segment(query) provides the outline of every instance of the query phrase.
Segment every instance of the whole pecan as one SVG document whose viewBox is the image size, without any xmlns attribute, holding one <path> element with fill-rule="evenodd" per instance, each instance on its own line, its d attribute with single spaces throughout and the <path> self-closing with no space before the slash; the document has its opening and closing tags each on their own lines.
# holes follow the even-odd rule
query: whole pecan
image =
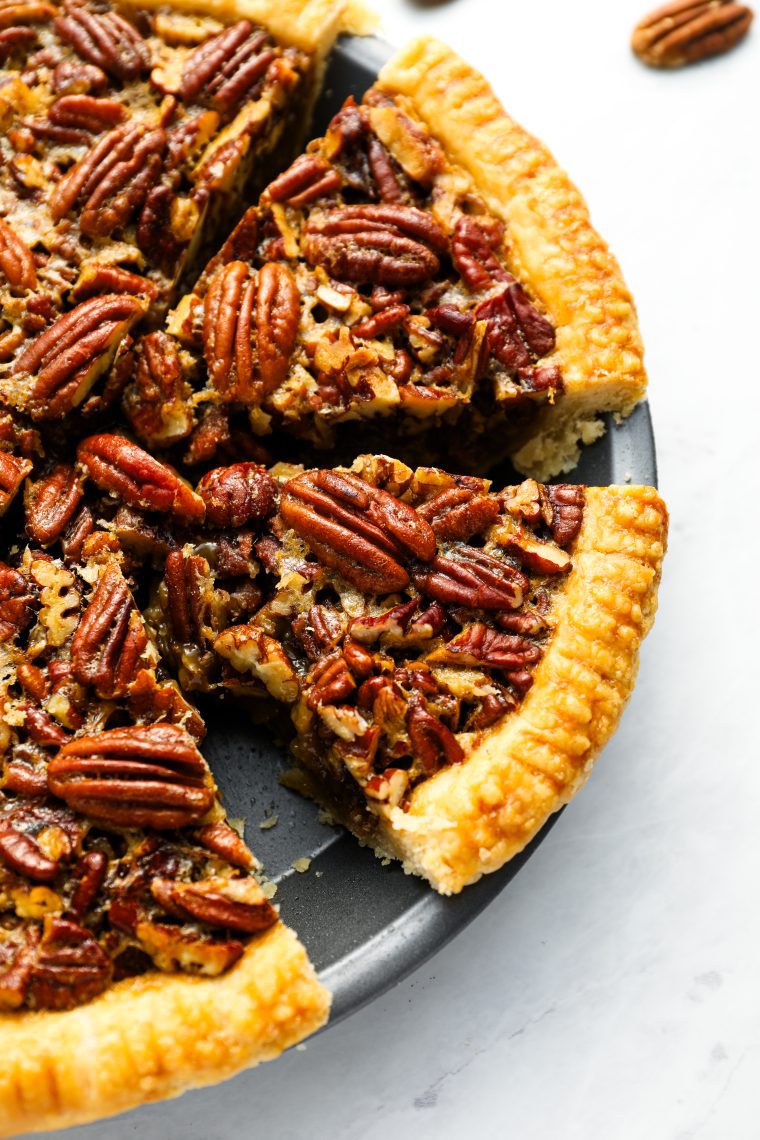
<svg viewBox="0 0 760 1140">
<path fill-rule="evenodd" d="M 409 583 L 409 575 L 400 559 L 432 560 L 436 550 L 435 536 L 429 524 L 409 505 L 347 473 L 318 470 L 305 473 L 289 481 L 285 486 L 280 508 L 281 516 L 308 544 L 319 560 L 340 573 L 357 588 L 369 593 L 389 593 L 402 588 Z"/>
<path fill-rule="evenodd" d="M 35 376 L 29 408 L 35 417 L 47 419 L 58 418 L 80 404 L 98 377 L 109 365 L 119 345 L 131 326 L 144 313 L 144 302 L 135 296 L 108 294 L 91 298 L 61 316 L 22 351 L 13 363 L 11 374 Z"/>
<path fill-rule="evenodd" d="M 522 669 L 539 661 L 541 656 L 541 648 L 524 636 L 494 630 L 479 621 L 466 628 L 459 634 L 431 654 L 429 660 L 451 664 L 491 667 L 511 671 Z"/>
<path fill-rule="evenodd" d="M 96 13 L 81 5 L 68 2 L 64 5 L 65 14 L 55 19 L 55 28 L 61 38 L 72 46 L 81 58 L 97 66 L 116 79 L 124 81 L 134 80 L 150 68 L 151 60 L 148 46 L 134 27 L 115 12 Z"/>
<path fill-rule="evenodd" d="M 15 497 L 33 467 L 32 462 L 28 459 L 16 456 L 0 450 L 0 517 Z"/>
<path fill-rule="evenodd" d="M 152 881 L 150 886 L 152 895 L 167 912 L 185 921 L 198 922 L 247 934 L 254 934 L 270 927 L 278 920 L 278 913 L 267 899 L 258 883 L 252 878 L 227 879 L 215 878 L 197 882 L 186 883 L 157 878 Z"/>
<path fill-rule="evenodd" d="M 69 464 L 59 464 L 35 482 L 28 483 L 24 493 L 26 533 L 36 542 L 43 546 L 49 546 L 59 538 L 73 517 L 83 497 L 83 487 L 74 467 Z"/>
<path fill-rule="evenodd" d="M 240 527 L 254 521 L 263 521 L 273 513 L 275 506 L 276 488 L 273 480 L 264 467 L 255 463 L 248 462 L 215 469 L 204 475 L 195 489 L 205 504 L 207 522 L 213 526 L 222 527 Z"/>
<path fill-rule="evenodd" d="M 213 585 L 208 562 L 199 555 L 187 554 L 180 549 L 169 553 L 166 561 L 164 581 L 166 589 L 166 608 L 174 639 L 181 644 L 193 643 L 201 647 L 210 635 L 211 605 L 213 597 Z"/>
<path fill-rule="evenodd" d="M 461 545 L 446 555 L 439 554 L 428 566 L 413 569 L 411 575 L 413 583 L 422 593 L 442 603 L 452 603 L 476 609 L 497 610 L 519 608 L 530 585 L 527 577 L 509 563 L 494 557 L 477 548 Z"/>
<path fill-rule="evenodd" d="M 187 59 L 182 76 L 181 95 L 185 102 L 201 98 L 224 112 L 232 112 L 265 74 L 275 56 L 269 35 L 262 29 L 256 29 L 248 20 L 241 20 L 200 45 Z"/>
<path fill-rule="evenodd" d="M 284 202 L 293 207 L 299 207 L 336 192 L 341 186 L 340 173 L 321 156 L 314 154 L 305 154 L 298 157 L 289 168 L 272 181 L 264 193 L 270 202 Z"/>
<path fill-rule="evenodd" d="M 82 736 L 71 741 L 59 751 L 48 767 L 49 790 L 76 811 L 118 827 L 135 828 L 175 829 L 197 822 L 208 812 L 214 801 L 214 788 L 210 773 L 191 736 L 178 726 L 169 723 L 107 730 L 96 736 Z"/>
<path fill-rule="evenodd" d="M 727 52 L 744 39 L 752 23 L 753 13 L 749 7 L 729 0 L 676 0 L 648 14 L 635 28 L 632 38 L 632 49 L 639 59 L 650 66 L 661 68 L 675 68 Z"/>
<path fill-rule="evenodd" d="M 169 513 L 181 521 L 198 521 L 204 518 L 205 508 L 203 501 L 171 467 L 158 461 L 142 449 L 122 436 L 105 433 L 86 438 L 79 446 L 77 454 L 89 477 L 103 490 L 117 496 L 128 505 L 146 510 Z"/>
<path fill-rule="evenodd" d="M 464 540 L 482 532 L 495 521 L 499 514 L 499 504 L 497 499 L 491 496 L 475 493 L 463 487 L 455 487 L 440 492 L 416 507 L 418 513 L 429 521 L 438 541 Z"/>
<path fill-rule="evenodd" d="M 440 256 L 448 251 L 448 238 L 430 214 L 413 207 L 394 204 L 342 206 L 308 222 L 303 239 L 303 252 L 309 262 L 323 266 L 334 277 L 360 283 L 373 283 L 392 288 L 420 285 L 434 276 L 440 268 Z"/>
<path fill-rule="evenodd" d="M 542 486 L 539 493 L 543 518 L 549 528 L 556 543 L 561 547 L 569 545 L 577 536 L 582 525 L 585 502 L 584 488 L 580 485 L 560 484 Z"/>
<path fill-rule="evenodd" d="M 52 77 L 52 87 L 55 92 L 61 94 L 85 94 L 101 91 L 107 87 L 109 82 L 107 75 L 100 67 L 75 60 L 64 60 L 56 65 Z"/>
<path fill-rule="evenodd" d="M 10 640 L 25 628 L 32 620 L 34 613 L 35 596 L 26 577 L 6 564 L 0 562 L 0 643 Z"/>
<path fill-rule="evenodd" d="M 0 821 L 0 859 L 14 871 L 36 882 L 51 883 L 59 872 L 58 863 L 45 855 L 34 838 Z"/>
<path fill-rule="evenodd" d="M 144 628 L 127 583 L 118 567 L 112 563 L 106 567 L 80 620 L 71 644 L 72 675 L 82 684 L 93 686 L 99 696 L 107 699 L 125 695 L 139 668 L 148 644 Z"/>
<path fill-rule="evenodd" d="M 126 391 L 123 402 L 124 411 L 137 434 L 149 445 L 166 446 L 189 435 L 194 425 L 192 409 L 188 406 L 189 388 L 184 376 L 177 342 L 161 330 L 142 337 L 134 382 Z"/>
<path fill-rule="evenodd" d="M 50 199 L 50 207 L 54 220 L 60 220 L 79 203 L 81 204 L 80 227 L 89 237 L 108 237 L 115 230 L 123 227 L 139 212 L 161 172 L 162 156 L 166 143 L 166 133 L 162 128 L 149 129 L 142 123 L 127 122 L 104 134 L 76 164 L 57 182 Z"/>
<path fill-rule="evenodd" d="M 107 988 L 112 978 L 113 967 L 110 959 L 89 930 L 68 919 L 55 917 L 47 921 L 42 938 L 37 949 L 29 980 L 28 1003 L 32 1008 L 59 1010 L 69 1009 L 90 1000 Z"/>
<path fill-rule="evenodd" d="M 34 289 L 37 284 L 37 275 L 32 253 L 28 246 L 17 236 L 12 228 L 4 219 L 0 218 L 0 270 L 11 288 L 24 291 Z"/>
</svg>

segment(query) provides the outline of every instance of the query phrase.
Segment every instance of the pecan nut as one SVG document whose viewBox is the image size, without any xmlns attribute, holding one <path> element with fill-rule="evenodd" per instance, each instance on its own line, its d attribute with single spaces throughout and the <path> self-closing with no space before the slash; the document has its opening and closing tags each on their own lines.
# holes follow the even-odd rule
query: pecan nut
<svg viewBox="0 0 760 1140">
<path fill-rule="evenodd" d="M 269 517 L 275 509 L 276 488 L 273 480 L 264 467 L 256 463 L 248 462 L 215 469 L 203 476 L 195 489 L 206 505 L 206 521 L 214 527 L 241 527 L 253 521 L 260 522 Z"/>
<path fill-rule="evenodd" d="M 427 775 L 432 775 L 444 764 L 454 764 L 463 762 L 465 752 L 453 732 L 425 708 L 422 699 L 418 697 L 409 707 L 407 718 L 408 731 L 415 758 L 421 765 Z"/>
<path fill-rule="evenodd" d="M 27 534 L 42 546 L 49 546 L 58 539 L 71 521 L 82 499 L 83 487 L 74 467 L 68 464 L 59 464 L 50 472 L 36 481 L 28 484 L 25 493 L 25 521 Z"/>
<path fill-rule="evenodd" d="M 32 462 L 26 458 L 15 456 L 7 452 L 0 451 L 0 516 L 3 514 L 15 497 L 33 467 Z"/>
<path fill-rule="evenodd" d="M 389 593 L 403 588 L 409 581 L 409 575 L 401 560 L 429 561 L 435 556 L 436 544 L 435 535 L 429 523 L 412 507 L 383 490 L 370 485 L 353 475 L 336 471 L 316 470 L 296 477 L 286 484 L 280 507 L 282 517 L 306 542 L 320 561 L 338 572 L 358 589 L 374 594 Z"/>
<path fill-rule="evenodd" d="M 582 525 L 585 502 L 583 486 L 566 484 L 543 485 L 540 490 L 541 509 L 544 520 L 549 528 L 555 542 L 561 547 L 566 547 L 576 538 Z"/>
<path fill-rule="evenodd" d="M 134 383 L 128 389 L 124 397 L 123 408 L 137 434 L 149 445 L 166 446 L 188 436 L 194 425 L 193 413 L 188 404 L 190 391 L 184 375 L 176 341 L 162 331 L 155 331 L 142 339 Z"/>
<path fill-rule="evenodd" d="M 477 220 L 469 215 L 462 215 L 457 221 L 452 237 L 452 259 L 457 270 L 469 289 L 473 291 L 481 291 L 489 288 L 497 281 L 511 281 L 512 277 L 498 259 L 495 252 L 503 238 L 503 226 L 499 223 L 488 225 L 485 219 Z"/>
<path fill-rule="evenodd" d="M 428 566 L 413 569 L 411 575 L 414 584 L 421 592 L 439 602 L 461 605 L 474 609 L 495 610 L 519 609 L 530 584 L 529 579 L 511 564 L 486 553 L 479 549 L 463 545 L 457 547 L 447 555 L 438 555 Z"/>
<path fill-rule="evenodd" d="M 106 567 L 82 616 L 71 643 L 72 674 L 81 684 L 93 686 L 98 695 L 106 699 L 125 695 L 135 677 L 148 645 L 147 637 L 127 583 L 117 566 L 111 564 Z"/>
<path fill-rule="evenodd" d="M 19 572 L 4 563 L 0 563 L 0 643 L 6 642 L 12 639 L 30 623 L 34 614 L 35 597 L 26 578 Z"/>
<path fill-rule="evenodd" d="M 336 192 L 341 186 L 341 177 L 337 170 L 319 155 L 305 154 L 298 157 L 289 168 L 271 182 L 264 193 L 270 202 L 282 202 L 292 207 L 300 207 Z"/>
<path fill-rule="evenodd" d="M 464 540 L 481 533 L 496 520 L 499 514 L 498 500 L 489 495 L 478 495 L 465 488 L 455 487 L 440 492 L 417 507 L 418 514 L 429 521 L 437 539 L 441 541 Z"/>
<path fill-rule="evenodd" d="M 52 918 L 47 924 L 37 950 L 29 978 L 28 1003 L 31 1008 L 65 1010 L 88 1001 L 107 988 L 112 979 L 113 967 L 110 959 L 89 930 L 68 919 Z"/>
<path fill-rule="evenodd" d="M 155 459 L 141 448 L 121 436 L 105 433 L 86 438 L 78 447 L 78 457 L 90 479 L 103 490 L 117 496 L 128 505 L 146 510 L 167 513 L 183 521 L 198 521 L 204 518 L 205 508 L 203 501 L 173 469 Z"/>
<path fill-rule="evenodd" d="M 59 868 L 58 863 L 45 855 L 33 837 L 4 824 L 0 824 L 0 859 L 14 871 L 36 882 L 49 883 L 56 878 Z"/>
<path fill-rule="evenodd" d="M 674 68 L 697 62 L 729 51 L 741 42 L 749 30 L 753 17 L 752 10 L 747 6 L 727 0 L 676 0 L 648 14 L 637 26 L 632 37 L 632 49 L 639 59 L 651 67 Z"/>
<path fill-rule="evenodd" d="M 268 34 L 261 29 L 256 29 L 248 20 L 241 20 L 200 45 L 187 59 L 182 76 L 181 95 L 185 102 L 200 98 L 226 113 L 233 111 L 264 76 L 275 55 Z"/>
<path fill-rule="evenodd" d="M 209 771 L 191 736 L 180 727 L 170 724 L 111 729 L 96 736 L 82 736 L 71 741 L 61 749 L 48 768 L 48 783 L 51 792 L 66 802 L 73 810 L 119 827 L 138 828 L 174 829 L 198 822 L 211 808 L 214 798 L 214 785 Z"/>
<path fill-rule="evenodd" d="M 213 595 L 213 586 L 208 562 L 199 555 L 186 554 L 179 549 L 168 554 L 165 567 L 166 609 L 175 640 L 181 644 L 204 645 L 211 633 L 210 624 Z"/>
<path fill-rule="evenodd" d="M 144 313 L 144 302 L 134 296 L 107 294 L 91 298 L 60 317 L 17 357 L 10 372 L 15 375 L 29 375 L 35 378 L 31 391 L 30 410 L 37 418 L 59 418 L 80 404 L 97 379 L 109 366 L 121 342 L 131 326 Z"/>
<path fill-rule="evenodd" d="M 524 636 L 494 630 L 483 623 L 478 622 L 465 628 L 461 633 L 432 653 L 428 659 L 431 662 L 495 668 L 507 671 L 521 670 L 539 661 L 541 657 L 541 648 Z"/>
<path fill-rule="evenodd" d="M 226 879 L 220 878 L 188 883 L 158 878 L 151 882 L 151 894 L 167 912 L 185 921 L 198 922 L 247 934 L 257 933 L 273 925 L 278 919 L 278 913 L 267 899 L 260 885 L 252 878 Z"/>
<path fill-rule="evenodd" d="M 240 261 L 232 261 L 220 269 L 213 279 L 205 296 L 203 332 L 204 352 L 211 380 L 216 390 L 229 399 L 243 403 L 253 402 L 255 392 L 255 365 L 252 339 L 256 298 L 256 279 L 250 273 L 247 265 Z"/>
<path fill-rule="evenodd" d="M 96 13 L 81 5 L 68 2 L 65 6 L 65 14 L 55 19 L 55 28 L 61 38 L 72 46 L 82 59 L 97 66 L 117 80 L 128 81 L 136 79 L 150 68 L 151 61 L 148 46 L 134 27 L 115 12 Z"/>
<path fill-rule="evenodd" d="M 303 242 L 303 253 L 310 263 L 323 266 L 333 277 L 358 283 L 383 285 L 389 288 L 409 287 L 422 284 L 435 276 L 440 267 L 440 257 L 448 251 L 448 238 L 431 215 L 414 207 L 391 204 L 348 206 L 329 211 L 321 218 L 311 219 L 306 227 Z"/>
<path fill-rule="evenodd" d="M 15 233 L 11 227 L 4 219 L 0 218 L 0 271 L 11 288 L 23 291 L 36 289 L 37 281 L 36 268 L 31 250 Z"/>
<path fill-rule="evenodd" d="M 261 629 L 249 624 L 228 627 L 214 641 L 214 651 L 228 661 L 240 673 L 250 673 L 263 683 L 269 693 L 276 699 L 285 703 L 293 703 L 298 697 L 300 689 L 298 677 L 286 653 L 277 640 L 263 633 Z"/>
<path fill-rule="evenodd" d="M 256 338 L 258 357 L 258 370 L 263 396 L 268 395 L 285 380 L 298 329 L 300 314 L 300 301 L 298 289 L 291 270 L 282 263 L 271 262 L 264 265 L 259 272 L 256 305 Z"/>
<path fill-rule="evenodd" d="M 513 371 L 530 367 L 534 359 L 546 355 L 555 348 L 555 331 L 551 323 L 538 312 L 519 283 L 514 281 L 501 292 L 481 303 L 474 309 L 477 320 L 485 319 L 487 323 L 487 342 L 490 353 L 505 367 Z"/>
<path fill-rule="evenodd" d="M 227 823 L 222 821 L 205 825 L 194 832 L 194 837 L 201 845 L 233 866 L 246 870 L 252 870 L 257 864 L 255 858 L 239 834 Z"/>
</svg>

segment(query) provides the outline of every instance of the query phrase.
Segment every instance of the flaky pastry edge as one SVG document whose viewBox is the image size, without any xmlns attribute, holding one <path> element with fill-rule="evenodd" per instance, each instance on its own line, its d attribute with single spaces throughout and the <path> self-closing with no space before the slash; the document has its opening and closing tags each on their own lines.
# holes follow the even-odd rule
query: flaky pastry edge
<svg viewBox="0 0 760 1140">
<path fill-rule="evenodd" d="M 553 610 L 554 633 L 534 676 L 534 683 L 518 710 L 480 736 L 471 738 L 465 762 L 442 770 L 413 790 L 408 809 L 383 809 L 369 842 L 379 854 L 402 860 L 406 871 L 423 876 L 442 894 L 453 894 L 503 865 L 530 842 L 550 816 L 566 804 L 587 780 L 597 755 L 615 731 L 636 679 L 640 645 L 653 622 L 669 520 L 665 505 L 654 488 L 630 486 L 587 489 L 583 525 L 572 550 L 573 566 Z"/>
<path fill-rule="evenodd" d="M 393 56 L 380 72 L 379 85 L 389 93 L 404 95 L 452 160 L 468 172 L 491 210 L 508 224 L 509 257 L 517 273 L 548 313 L 557 333 L 556 361 L 562 369 L 566 392 L 555 404 L 544 407 L 531 423 L 530 437 L 512 457 L 518 469 L 542 481 L 575 466 L 579 456 L 579 442 L 588 443 L 603 432 L 602 412 L 626 417 L 644 396 L 647 384 L 635 307 L 616 260 L 592 225 L 584 198 L 544 145 L 528 133 L 505 112 L 485 78 L 440 41 L 425 37 L 417 39 Z"/>
<path fill-rule="evenodd" d="M 329 1014 L 330 996 L 318 981 L 303 947 L 293 932 L 280 923 L 251 942 L 240 961 L 227 973 L 215 978 L 157 972 L 123 980 L 89 1003 L 64 1012 L 43 1011 L 0 1014 L 0 1038 L 3 1060 L 0 1069 L 0 1136 L 56 1129 L 97 1119 L 231 1077 L 239 1071 L 275 1057 L 323 1025 Z"/>
</svg>

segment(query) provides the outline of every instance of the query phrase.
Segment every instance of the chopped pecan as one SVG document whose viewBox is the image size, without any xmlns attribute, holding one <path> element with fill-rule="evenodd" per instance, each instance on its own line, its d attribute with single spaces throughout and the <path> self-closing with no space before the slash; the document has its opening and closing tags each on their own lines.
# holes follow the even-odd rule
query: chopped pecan
<svg viewBox="0 0 760 1140">
<path fill-rule="evenodd" d="M 191 736 L 181 728 L 170 723 L 107 730 L 96 736 L 82 736 L 69 742 L 50 763 L 47 774 L 50 790 L 76 811 L 119 827 L 173 829 L 198 822 L 213 805 L 214 789 L 209 771 Z"/>
<path fill-rule="evenodd" d="M 543 485 L 540 492 L 542 515 L 551 532 L 555 542 L 561 547 L 567 546 L 577 537 L 582 523 L 585 499 L 583 486 L 566 484 Z"/>
<path fill-rule="evenodd" d="M 351 692 L 356 688 L 356 684 L 345 658 L 341 653 L 335 652 L 322 659 L 316 664 L 307 677 L 306 682 L 308 688 L 307 701 L 309 707 L 315 709 L 323 705 L 339 704 L 345 701 Z"/>
<path fill-rule="evenodd" d="M 430 565 L 412 570 L 412 581 L 423 594 L 443 603 L 453 603 L 471 608 L 491 610 L 518 609 L 522 603 L 524 594 L 530 585 L 529 580 L 511 564 L 486 553 L 479 549 L 463 545 L 455 548 L 447 555 L 438 555 Z"/>
<path fill-rule="evenodd" d="M 342 637 L 345 631 L 345 620 L 336 609 L 322 604 L 315 604 L 306 613 L 301 615 L 293 621 L 292 628 L 310 659 L 317 660 L 325 651 L 334 647 Z"/>
<path fill-rule="evenodd" d="M 128 505 L 146 510 L 169 513 L 181 521 L 198 521 L 203 519 L 205 512 L 204 502 L 173 469 L 155 459 L 145 451 L 122 436 L 106 433 L 86 438 L 78 447 L 78 457 L 89 477 L 103 490 L 117 496 Z"/>
<path fill-rule="evenodd" d="M 571 567 L 571 559 L 566 552 L 549 543 L 537 541 L 522 531 L 504 532 L 497 530 L 494 539 L 500 547 L 517 559 L 524 568 L 531 572 L 541 574 L 565 574 Z"/>
<path fill-rule="evenodd" d="M 111 564 L 106 567 L 82 616 L 71 643 L 71 658 L 74 677 L 82 684 L 93 686 L 100 697 L 109 698 L 125 695 L 143 660 L 148 644 L 141 617 L 136 608 L 127 583 L 117 566 Z"/>
<path fill-rule="evenodd" d="M 11 288 L 23 291 L 35 289 L 37 284 L 37 275 L 33 255 L 28 246 L 19 238 L 11 227 L 4 219 L 0 218 L 0 270 Z"/>
<path fill-rule="evenodd" d="M 650 66 L 661 68 L 673 68 L 693 63 L 727 52 L 743 40 L 749 30 L 753 17 L 752 10 L 747 6 L 727 0 L 676 0 L 648 14 L 637 26 L 632 37 L 632 49 L 639 59 Z"/>
<path fill-rule="evenodd" d="M 280 508 L 281 516 L 308 544 L 320 561 L 340 573 L 357 588 L 369 593 L 389 593 L 402 588 L 409 583 L 409 575 L 399 559 L 432 560 L 436 549 L 435 536 L 429 524 L 408 504 L 348 473 L 320 470 L 306 473 L 291 480 L 285 486 Z"/>
<path fill-rule="evenodd" d="M 60 537 L 74 516 L 83 496 L 83 487 L 74 467 L 68 464 L 59 464 L 37 481 L 28 483 L 25 492 L 25 522 L 27 534 L 42 546 L 49 546 Z"/>
<path fill-rule="evenodd" d="M 479 622 L 466 627 L 461 633 L 433 652 L 427 660 L 438 663 L 491 667 L 510 671 L 521 670 L 540 661 L 541 649 L 535 643 L 520 635 L 499 632 Z"/>
<path fill-rule="evenodd" d="M 277 912 L 267 899 L 258 883 L 252 878 L 225 879 L 220 878 L 191 883 L 176 882 L 158 877 L 151 882 L 152 895 L 167 912 L 185 921 L 199 922 L 247 934 L 254 934 L 270 927 L 278 920 Z"/>
<path fill-rule="evenodd" d="M 199 844 L 232 865 L 245 870 L 249 870 L 256 866 L 256 860 L 239 834 L 227 823 L 223 821 L 219 821 L 205 825 L 194 832 L 194 837 Z"/>
<path fill-rule="evenodd" d="M 51 883 L 59 872 L 58 863 L 45 855 L 34 838 L 12 827 L 0 822 L 0 859 L 13 870 L 36 882 Z"/>
<path fill-rule="evenodd" d="M 30 404 L 31 413 L 39 418 L 49 419 L 60 417 L 80 404 L 98 377 L 110 364 L 120 343 L 130 327 L 144 312 L 144 302 L 133 296 L 109 294 L 88 299 L 61 316 L 17 357 L 11 370 L 14 375 L 29 375 L 35 377 Z"/>
<path fill-rule="evenodd" d="M 391 288 L 406 287 L 423 284 L 437 273 L 440 267 L 440 255 L 447 253 L 448 243 L 446 235 L 430 214 L 409 206 L 389 204 L 352 206 L 337 208 L 307 222 L 303 243 L 304 254 L 310 263 L 324 266 L 336 278 L 362 283 L 374 283 Z"/>
<path fill-rule="evenodd" d="M 268 33 L 261 29 L 256 29 L 248 20 L 242 20 L 225 29 L 196 48 L 186 61 L 182 77 L 181 94 L 185 102 L 201 97 L 225 112 L 233 111 L 263 77 L 275 56 Z"/>
<path fill-rule="evenodd" d="M 463 487 L 454 487 L 440 492 L 417 507 L 418 513 L 429 521 L 437 539 L 443 541 L 464 540 L 481 533 L 496 520 L 499 514 L 498 500 L 491 496 L 474 493 Z"/>
<path fill-rule="evenodd" d="M 150 445 L 167 446 L 189 435 L 194 425 L 193 413 L 188 404 L 190 390 L 183 373 L 177 342 L 161 330 L 149 334 L 141 340 L 135 380 L 124 395 L 123 408 L 133 427 L 143 440 Z"/>
<path fill-rule="evenodd" d="M 65 15 L 55 18 L 55 27 L 61 38 L 70 44 L 81 58 L 98 67 L 116 79 L 124 81 L 134 80 L 149 69 L 151 61 L 148 46 L 134 27 L 115 12 L 96 13 L 83 6 L 69 2 L 65 4 Z"/>
<path fill-rule="evenodd" d="M 245 624 L 230 627 L 217 636 L 214 642 L 214 651 L 229 662 L 240 673 L 250 673 L 261 681 L 272 696 L 286 703 L 297 701 L 300 689 L 298 677 L 287 655 L 279 643 L 254 625 Z"/>
<path fill-rule="evenodd" d="M 264 193 L 271 202 L 283 202 L 292 207 L 300 207 L 336 192 L 341 186 L 341 177 L 337 170 L 319 155 L 305 154 L 298 157 L 289 168 L 271 182 Z"/>
<path fill-rule="evenodd" d="M 59 1010 L 69 1009 L 90 1000 L 108 987 L 112 977 L 112 962 L 90 931 L 67 919 L 54 917 L 48 920 L 36 953 L 29 980 L 28 1003 L 33 1008 Z"/>
<path fill-rule="evenodd" d="M 28 474 L 32 471 L 33 465 L 29 459 L 12 455 L 0 450 L 0 516 L 4 513 L 22 486 Z"/>
<path fill-rule="evenodd" d="M 163 923 L 151 922 L 146 919 L 141 919 L 135 922 L 135 928 L 132 932 L 137 938 L 141 947 L 150 957 L 157 968 L 171 972 L 178 969 L 208 976 L 217 976 L 235 964 L 244 953 L 244 945 L 238 939 L 221 940 L 217 937 L 202 936 L 194 931 Z M 112 903 L 111 912 L 115 909 Z"/>
<path fill-rule="evenodd" d="M 13 638 L 30 623 L 34 615 L 35 596 L 25 576 L 4 563 L 0 563 L 0 644 Z"/>
<path fill-rule="evenodd" d="M 261 522 L 274 512 L 276 487 L 273 480 L 264 467 L 255 463 L 238 463 L 228 467 L 218 468 L 206 473 L 198 484 L 196 490 L 205 503 L 207 521 L 211 526 L 226 527 L 240 527 L 254 521 Z"/>
</svg>

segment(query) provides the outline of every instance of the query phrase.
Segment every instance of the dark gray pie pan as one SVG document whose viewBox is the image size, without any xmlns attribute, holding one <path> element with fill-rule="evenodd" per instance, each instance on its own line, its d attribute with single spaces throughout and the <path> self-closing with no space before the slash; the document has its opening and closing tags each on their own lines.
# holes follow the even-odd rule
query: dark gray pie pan
<svg viewBox="0 0 760 1140">
<path fill-rule="evenodd" d="M 454 898 L 441 898 L 421 880 L 405 875 L 398 864 L 382 865 L 375 855 L 341 830 L 320 823 L 315 805 L 278 784 L 278 774 L 286 766 L 285 750 L 277 744 L 270 729 L 257 727 L 232 707 L 208 712 L 209 732 L 205 747 L 230 816 L 245 818 L 247 837 L 278 889 L 276 897 L 283 919 L 298 932 L 323 980 L 334 995 L 332 1022 L 340 1019 L 381 994 L 428 958 L 463 928 L 510 882 L 552 827 L 552 819 L 522 855 Z M 621 426 L 609 422 L 606 435 L 584 451 L 578 467 L 564 480 L 597 485 L 628 482 L 656 484 L 655 446 L 648 406 L 643 403 Z M 343 37 L 334 50 L 315 115 L 314 134 L 318 134 L 350 93 L 359 98 L 372 82 L 390 49 L 378 39 Z M 307 871 L 298 873 L 291 864 L 304 858 L 312 860 Z M 276 826 L 260 830 L 258 824 L 276 815 Z"/>
</svg>

